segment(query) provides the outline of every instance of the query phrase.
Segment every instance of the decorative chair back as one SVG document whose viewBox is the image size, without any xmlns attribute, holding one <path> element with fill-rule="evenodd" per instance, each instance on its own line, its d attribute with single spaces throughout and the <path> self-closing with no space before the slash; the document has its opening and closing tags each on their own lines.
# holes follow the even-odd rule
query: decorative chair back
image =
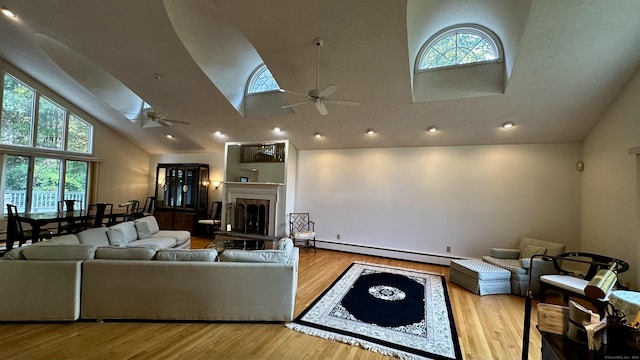
<svg viewBox="0 0 640 360">
<path fill-rule="evenodd" d="M 144 207 L 143 205 L 142 212 L 143 216 L 149 216 L 153 214 L 154 207 L 155 203 L 155 196 L 148 196 L 145 200 Z"/>
<path fill-rule="evenodd" d="M 100 227 L 104 225 L 108 225 L 110 223 L 113 211 L 113 204 L 109 203 L 98 203 L 96 204 L 90 204 L 88 211 L 88 218 L 91 223 L 91 227 Z"/>
<path fill-rule="evenodd" d="M 314 230 L 310 228 L 312 223 L 310 220 L 310 213 L 290 213 L 290 233 L 292 234 L 296 232 L 300 232 Z"/>
<path fill-rule="evenodd" d="M 18 214 L 17 206 L 12 204 L 7 204 L 8 223 L 7 226 L 7 236 L 11 238 L 17 238 L 19 242 L 19 246 L 22 246 L 26 241 L 26 236 L 25 236 L 22 224 L 17 218 Z"/>
</svg>

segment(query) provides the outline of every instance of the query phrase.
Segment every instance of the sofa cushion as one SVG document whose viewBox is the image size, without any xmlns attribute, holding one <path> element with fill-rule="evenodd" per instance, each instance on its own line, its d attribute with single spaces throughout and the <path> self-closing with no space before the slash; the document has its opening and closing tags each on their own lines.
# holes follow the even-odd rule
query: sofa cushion
<svg viewBox="0 0 640 360">
<path fill-rule="evenodd" d="M 185 230 L 161 230 L 152 235 L 152 237 L 170 237 L 176 239 L 176 246 L 179 246 L 189 241 L 190 239 L 190 232 Z"/>
<path fill-rule="evenodd" d="M 289 259 L 289 254 L 282 250 L 242 250 L 230 249 L 224 251 L 220 256 L 220 261 L 225 262 L 245 262 L 268 263 L 286 263 Z"/>
<path fill-rule="evenodd" d="M 148 216 L 141 218 L 134 221 L 135 227 L 138 235 L 138 239 L 143 239 L 151 236 L 159 231 L 159 226 L 155 217 L 153 216 Z"/>
<path fill-rule="evenodd" d="M 122 229 L 115 229 L 109 228 L 106 233 L 109 240 L 109 243 L 111 246 L 126 247 L 128 243 L 126 239 L 125 235 Z"/>
<path fill-rule="evenodd" d="M 95 259 L 101 259 L 134 260 L 152 260 L 156 253 L 156 249 L 147 247 L 128 247 L 124 248 L 120 247 L 101 247 L 96 250 L 95 255 Z"/>
<path fill-rule="evenodd" d="M 214 249 L 199 249 L 195 250 L 181 249 L 161 249 L 156 254 L 156 260 L 163 261 L 198 261 L 215 262 L 217 258 L 218 252 Z"/>
<path fill-rule="evenodd" d="M 524 258 L 527 259 L 531 258 L 531 256 L 536 255 L 543 255 L 546 253 L 547 249 L 546 247 L 531 245 L 526 245 L 520 252 L 519 258 L 522 259 Z"/>
<path fill-rule="evenodd" d="M 83 244 L 99 246 L 110 246 L 109 239 L 106 233 L 108 229 L 105 227 L 100 227 L 96 228 L 93 228 L 85 230 L 77 234 L 80 244 Z"/>
<path fill-rule="evenodd" d="M 150 238 L 142 239 L 130 242 L 127 246 L 138 246 L 153 247 L 159 249 L 172 248 L 176 246 L 176 241 L 174 238 L 166 237 L 152 237 Z"/>
<path fill-rule="evenodd" d="M 94 245 L 78 244 L 51 244 L 53 245 L 39 246 L 27 246 L 22 252 L 26 260 L 89 260 L 94 258 L 96 249 Z"/>
<path fill-rule="evenodd" d="M 121 230 L 124 235 L 125 244 L 138 239 L 138 236 L 135 225 L 133 221 L 126 221 L 109 227 L 110 230 Z"/>
</svg>

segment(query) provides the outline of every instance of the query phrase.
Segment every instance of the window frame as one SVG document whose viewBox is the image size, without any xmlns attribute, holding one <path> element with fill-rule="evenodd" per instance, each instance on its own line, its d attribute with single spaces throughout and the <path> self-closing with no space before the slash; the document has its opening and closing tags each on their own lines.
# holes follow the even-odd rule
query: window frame
<svg viewBox="0 0 640 360">
<path fill-rule="evenodd" d="M 3 81 L 3 85 L 0 89 L 0 107 L 2 106 L 4 97 L 4 81 L 5 75 L 9 75 L 33 91 L 34 95 L 32 106 L 31 133 L 30 134 L 29 145 L 19 145 L 0 143 L 0 151 L 5 148 L 19 148 L 28 153 L 34 151 L 38 153 L 45 152 L 53 154 L 67 154 L 73 156 L 79 155 L 89 159 L 93 157 L 94 147 L 95 126 L 96 122 L 87 114 L 58 95 L 47 89 L 38 82 L 20 71 L 20 70 L 5 63 L 0 63 L 0 77 Z M 63 150 L 38 147 L 37 140 L 39 109 L 39 103 L 42 96 L 56 105 L 60 106 L 65 112 L 64 118 L 63 143 Z M 88 142 L 88 152 L 81 152 L 68 150 L 69 121 L 71 114 L 88 124 L 90 127 Z"/>
<path fill-rule="evenodd" d="M 419 51 L 414 64 L 414 70 L 416 73 L 441 70 L 468 66 L 472 66 L 480 64 L 495 63 L 504 61 L 504 52 L 501 41 L 495 33 L 489 29 L 480 25 L 474 24 L 458 24 L 440 30 L 424 42 Z M 456 32 L 472 33 L 485 39 L 490 41 L 498 55 L 496 59 L 472 62 L 472 63 L 457 64 L 445 66 L 420 69 L 420 64 L 425 54 L 437 43 L 444 38 Z"/>
<path fill-rule="evenodd" d="M 96 164 L 102 161 L 94 156 L 95 133 L 97 121 L 89 115 L 56 93 L 52 91 L 14 66 L 5 62 L 0 61 L 0 77 L 3 81 L 3 85 L 0 89 L 0 106 L 2 106 L 4 97 L 4 81 L 5 75 L 9 75 L 34 92 L 31 106 L 32 114 L 29 141 L 29 145 L 19 145 L 0 143 L 0 190 L 4 196 L 0 200 L 2 207 L 0 214 L 6 215 L 6 206 L 4 197 L 5 185 L 5 156 L 21 156 L 29 159 L 26 189 L 25 210 L 31 212 L 34 176 L 34 169 L 36 158 L 54 159 L 60 161 L 58 188 L 58 196 L 61 200 L 65 195 L 67 171 L 67 162 L 72 161 L 86 163 L 87 169 L 85 184 L 85 206 L 89 202 L 89 198 L 93 196 L 93 179 L 96 174 Z M 62 108 L 64 112 L 63 149 L 53 149 L 37 146 L 39 107 L 41 97 L 45 97 L 49 101 Z M 69 127 L 71 116 L 83 122 L 88 126 L 87 141 L 87 152 L 69 150 Z"/>
<path fill-rule="evenodd" d="M 275 78 L 271 72 L 268 68 L 265 63 L 262 63 L 253 70 L 247 81 L 245 91 L 245 96 L 249 96 L 253 95 L 269 93 L 275 92 L 279 92 L 281 88 L 280 87 Z M 271 75 L 271 77 L 275 83 L 278 87 L 274 89 L 263 91 L 257 91 L 249 92 L 254 85 L 259 76 L 266 71 L 268 71 Z"/>
</svg>

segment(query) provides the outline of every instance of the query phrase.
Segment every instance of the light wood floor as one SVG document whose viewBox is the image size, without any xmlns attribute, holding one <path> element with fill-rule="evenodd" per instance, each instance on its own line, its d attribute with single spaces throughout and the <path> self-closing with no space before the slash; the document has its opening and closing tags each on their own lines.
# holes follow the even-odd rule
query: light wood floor
<svg viewBox="0 0 640 360">
<path fill-rule="evenodd" d="M 352 346 L 322 339 L 287 329 L 280 323 L 194 323 L 128 322 L 105 321 L 104 323 L 80 321 L 71 323 L 39 323 L 17 324 L 0 323 L 0 358 L 7 359 L 240 359 L 391 359 L 384 356 Z M 456 325 L 464 359 L 521 359 L 524 308 L 524 299 L 513 295 L 477 296 L 454 284 L 447 283 Z M 324 250 L 301 249 L 298 287 L 295 310 L 296 317 L 355 260 L 441 273 L 448 277 L 448 267 Z M 529 359 L 540 359 L 540 337 L 533 324 L 531 332 Z M 191 245 L 195 248 L 207 247 L 209 240 L 195 239 Z M 534 302 L 532 319 L 537 319 Z"/>
</svg>

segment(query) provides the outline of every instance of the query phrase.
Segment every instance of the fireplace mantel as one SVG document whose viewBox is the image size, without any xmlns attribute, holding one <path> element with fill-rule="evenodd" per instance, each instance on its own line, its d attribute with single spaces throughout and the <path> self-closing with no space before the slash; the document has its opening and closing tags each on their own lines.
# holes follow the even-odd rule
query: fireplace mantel
<svg viewBox="0 0 640 360">
<path fill-rule="evenodd" d="M 234 224 L 235 222 L 233 209 L 235 209 L 237 199 L 252 199 L 269 200 L 268 236 L 281 236 L 285 234 L 286 223 L 285 216 L 286 212 L 284 198 L 284 184 L 278 183 L 239 182 L 225 182 L 224 186 L 225 192 L 225 202 L 227 205 L 225 220 L 224 224 Z"/>
</svg>

